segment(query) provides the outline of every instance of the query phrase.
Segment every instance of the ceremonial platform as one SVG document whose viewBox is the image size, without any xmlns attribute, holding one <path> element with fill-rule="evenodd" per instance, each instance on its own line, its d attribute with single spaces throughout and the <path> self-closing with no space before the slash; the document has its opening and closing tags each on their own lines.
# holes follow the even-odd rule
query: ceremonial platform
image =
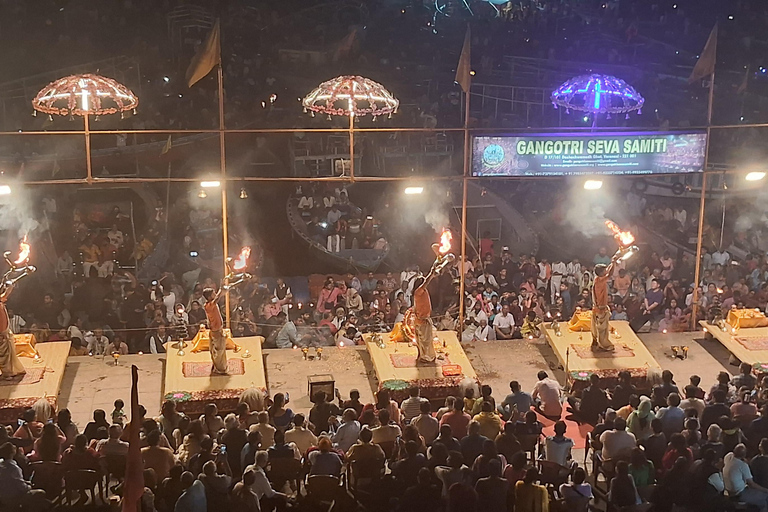
<svg viewBox="0 0 768 512">
<path fill-rule="evenodd" d="M 637 336 L 626 321 L 610 321 L 611 332 L 610 339 L 617 349 L 613 352 L 601 351 L 593 351 L 591 347 L 592 339 L 590 329 L 591 311 L 576 313 L 569 323 L 560 322 L 559 335 L 549 322 L 542 325 L 542 329 L 548 342 L 565 371 L 567 383 L 576 391 L 588 385 L 589 376 L 594 372 L 608 381 L 607 385 L 615 385 L 619 372 L 625 370 L 630 372 L 634 383 L 638 388 L 648 390 L 655 382 L 660 381 L 661 367 L 647 348 Z"/>
<path fill-rule="evenodd" d="M 166 348 L 167 352 L 163 394 L 163 398 L 176 401 L 179 410 L 189 414 L 201 414 L 206 403 L 216 403 L 221 413 L 234 411 L 241 393 L 246 389 L 254 388 L 266 391 L 267 387 L 261 348 L 263 336 L 237 338 L 237 349 L 227 348 L 228 375 L 215 375 L 211 373 L 213 367 L 208 349 L 193 351 L 194 347 L 207 346 L 196 339 L 185 348 L 183 355 L 179 355 L 179 350 L 172 347 L 173 343 L 167 343 Z"/>
<path fill-rule="evenodd" d="M 705 339 L 715 338 L 735 357 L 742 362 L 752 365 L 756 373 L 768 373 L 768 320 L 763 313 L 757 310 L 744 309 L 729 311 L 727 318 L 716 325 L 702 320 L 698 323 L 706 330 Z"/>
<path fill-rule="evenodd" d="M 25 410 L 29 408 L 40 398 L 45 398 L 56 408 L 70 348 L 70 341 L 35 344 L 31 335 L 18 335 L 16 345 L 17 353 L 27 372 L 23 377 L 8 381 L 0 381 L 0 423 L 15 422 Z"/>
<path fill-rule="evenodd" d="M 434 341 L 438 359 L 434 364 L 416 364 L 417 348 L 409 343 L 390 341 L 390 334 L 380 334 L 380 341 L 375 340 L 373 334 L 366 334 L 364 338 L 373 366 L 379 389 L 388 389 L 395 400 L 400 401 L 408 396 L 408 389 L 415 386 L 420 388 L 422 396 L 431 400 L 441 399 L 450 395 L 463 396 L 461 385 L 464 380 L 478 383 L 478 378 L 454 331 L 434 331 L 438 341 Z"/>
</svg>

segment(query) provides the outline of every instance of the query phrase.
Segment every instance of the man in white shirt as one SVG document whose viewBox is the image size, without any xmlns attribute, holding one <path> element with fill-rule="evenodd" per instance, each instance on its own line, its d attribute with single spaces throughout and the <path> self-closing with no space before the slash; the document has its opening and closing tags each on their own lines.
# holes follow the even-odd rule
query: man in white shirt
<svg viewBox="0 0 768 512">
<path fill-rule="evenodd" d="M 309 449 L 317 444 L 317 437 L 309 430 L 305 426 L 305 418 L 303 414 L 295 414 L 293 422 L 295 427 L 285 432 L 285 441 L 287 444 L 292 442 L 296 445 L 302 455 L 306 454 Z"/>
<path fill-rule="evenodd" d="M 9 328 L 12 333 L 17 334 L 22 333 L 23 329 L 27 324 L 26 321 L 11 308 L 7 308 L 9 323 Z"/>
<path fill-rule="evenodd" d="M 494 328 L 488 325 L 488 320 L 486 314 L 481 312 L 482 316 L 478 315 L 479 325 L 475 328 L 473 336 L 471 341 L 496 341 L 496 334 Z M 512 317 L 511 313 L 509 317 Z"/>
<path fill-rule="evenodd" d="M 571 458 L 571 450 L 574 445 L 574 441 L 564 436 L 567 428 L 564 421 L 557 421 L 554 426 L 555 435 L 547 437 L 545 441 L 545 457 L 547 461 L 556 463 L 565 467 L 570 467 L 573 462 Z"/>
<path fill-rule="evenodd" d="M 402 415 L 403 421 L 407 423 L 420 414 L 422 402 L 428 402 L 428 400 L 419 396 L 420 393 L 419 388 L 414 386 L 409 389 L 409 397 L 403 400 L 400 407 Z"/>
<path fill-rule="evenodd" d="M 684 387 L 685 399 L 681 401 L 679 407 L 684 411 L 690 408 L 697 410 L 697 417 L 701 418 L 703 412 L 706 405 L 704 401 L 696 397 L 698 390 L 697 386 L 688 385 Z"/>
<path fill-rule="evenodd" d="M 601 454 L 604 460 L 610 460 L 622 456 L 629 456 L 634 448 L 638 446 L 634 434 L 626 431 L 626 420 L 618 416 L 614 422 L 614 429 L 603 432 L 600 436 L 599 440 L 602 445 L 602 450 Z"/>
<path fill-rule="evenodd" d="M 582 268 L 580 263 L 578 259 L 574 259 L 573 261 L 569 262 L 566 266 L 567 282 L 571 285 L 575 285 L 578 283 L 582 273 Z"/>
<path fill-rule="evenodd" d="M 549 378 L 545 371 L 539 371 L 537 375 L 538 380 L 531 394 L 532 399 L 540 403 L 536 407 L 537 411 L 546 417 L 558 420 L 561 416 L 562 412 L 561 395 L 562 397 L 562 389 L 560 385 L 556 380 Z"/>
<path fill-rule="evenodd" d="M 560 285 L 567 273 L 567 267 L 565 263 L 559 260 L 555 260 L 551 266 L 551 277 L 550 281 L 551 297 L 551 301 L 554 305 L 556 297 L 560 292 Z"/>
<path fill-rule="evenodd" d="M 431 407 L 429 402 L 425 401 L 421 405 L 420 415 L 414 418 L 411 422 L 417 429 L 427 445 L 431 445 L 432 443 L 437 437 L 439 433 L 439 421 L 431 415 Z"/>
<path fill-rule="evenodd" d="M 721 247 L 716 252 L 712 253 L 711 258 L 711 265 L 717 265 L 726 266 L 730 260 L 730 254 L 726 250 Z"/>
<path fill-rule="evenodd" d="M 338 427 L 338 420 L 334 419 L 336 424 L 331 429 L 333 430 L 331 440 L 335 448 L 339 449 L 346 453 L 352 445 L 356 443 L 358 439 L 361 427 L 360 423 L 356 420 L 357 416 L 355 409 L 347 408 L 344 412 L 342 418 L 343 423 Z"/>
<path fill-rule="evenodd" d="M 762 512 L 768 512 L 768 489 L 754 482 L 750 468 L 746 460 L 747 453 L 745 444 L 738 444 L 734 449 L 734 451 L 725 455 L 723 473 L 725 488 L 729 497 L 736 500 L 756 507 Z"/>
<path fill-rule="evenodd" d="M 107 337 L 103 335 L 103 331 L 101 328 L 97 328 L 92 332 L 87 332 L 85 336 L 88 351 L 94 355 L 103 355 L 109 341 Z"/>
<path fill-rule="evenodd" d="M 515 325 L 514 318 L 509 312 L 509 305 L 503 305 L 501 314 L 497 314 L 494 318 L 493 323 L 496 339 L 502 340 L 507 339 L 512 339 Z"/>
<path fill-rule="evenodd" d="M 245 468 L 244 472 L 251 471 L 255 472 L 255 483 L 250 487 L 260 500 L 264 496 L 271 499 L 277 497 L 285 499 L 286 495 L 282 493 L 274 490 L 264 471 L 268 463 L 269 457 L 267 451 L 261 450 L 255 454 L 255 463 Z"/>
<path fill-rule="evenodd" d="M 390 415 L 388 410 L 384 409 L 379 411 L 378 416 L 380 426 L 371 430 L 372 434 L 372 443 L 377 444 L 395 442 L 397 438 L 401 436 L 402 434 L 400 427 L 394 424 L 390 423 Z"/>
</svg>

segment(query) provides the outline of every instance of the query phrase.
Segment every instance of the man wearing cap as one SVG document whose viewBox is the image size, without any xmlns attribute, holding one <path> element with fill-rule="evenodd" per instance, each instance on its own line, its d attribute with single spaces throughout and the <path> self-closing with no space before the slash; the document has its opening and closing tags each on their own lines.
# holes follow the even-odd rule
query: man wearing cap
<svg viewBox="0 0 768 512">
<path fill-rule="evenodd" d="M 609 337 L 610 324 L 609 323 L 611 311 L 608 305 L 608 282 L 612 274 L 613 268 L 618 256 L 614 255 L 607 266 L 604 264 L 600 263 L 595 266 L 595 277 L 592 289 L 592 301 L 593 303 L 591 325 L 592 341 L 592 350 L 613 351 L 615 348 Z"/>
</svg>

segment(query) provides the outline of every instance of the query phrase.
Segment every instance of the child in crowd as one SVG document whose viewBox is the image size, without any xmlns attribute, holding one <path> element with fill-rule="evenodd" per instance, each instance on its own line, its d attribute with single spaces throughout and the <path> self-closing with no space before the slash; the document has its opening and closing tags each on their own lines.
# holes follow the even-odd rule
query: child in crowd
<svg viewBox="0 0 768 512">
<path fill-rule="evenodd" d="M 116 399 L 114 403 L 114 409 L 111 415 L 113 424 L 117 424 L 123 427 L 126 416 L 124 410 L 124 401 L 121 399 Z"/>
</svg>

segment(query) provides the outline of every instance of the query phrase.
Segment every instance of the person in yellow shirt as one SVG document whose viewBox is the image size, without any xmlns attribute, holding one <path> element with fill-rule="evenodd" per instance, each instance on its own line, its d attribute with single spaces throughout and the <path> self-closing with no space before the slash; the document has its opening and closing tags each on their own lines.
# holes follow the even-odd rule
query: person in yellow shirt
<svg viewBox="0 0 768 512">
<path fill-rule="evenodd" d="M 637 409 L 640 403 L 640 398 L 636 395 L 630 395 L 630 403 L 618 409 L 616 412 L 617 417 L 622 417 L 626 422 L 633 411 Z"/>
<path fill-rule="evenodd" d="M 514 488 L 515 498 L 515 512 L 549 512 L 549 495 L 546 487 L 535 483 L 539 478 L 539 473 L 535 466 L 527 469 L 524 479 L 516 483 Z"/>
<path fill-rule="evenodd" d="M 483 402 L 481 412 L 472 419 L 480 424 L 480 434 L 494 441 L 503 428 L 503 422 L 497 413 L 495 413 L 493 405 L 490 401 Z"/>
</svg>

